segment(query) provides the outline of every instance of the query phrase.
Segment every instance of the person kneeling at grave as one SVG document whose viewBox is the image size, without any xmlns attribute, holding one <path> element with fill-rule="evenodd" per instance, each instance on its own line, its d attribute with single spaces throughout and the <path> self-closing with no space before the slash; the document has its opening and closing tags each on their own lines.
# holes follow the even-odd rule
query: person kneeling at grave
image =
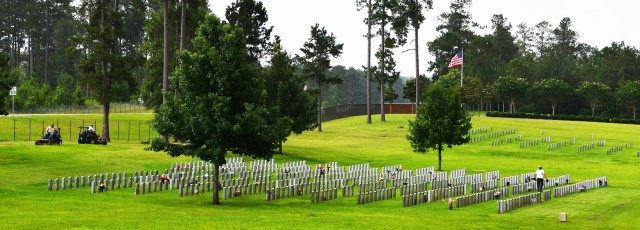
<svg viewBox="0 0 640 230">
<path fill-rule="evenodd" d="M 163 184 L 170 179 L 168 177 L 166 174 L 164 175 L 160 178 L 161 184 Z"/>
<path fill-rule="evenodd" d="M 499 199 L 501 194 L 501 192 L 499 191 L 495 191 L 494 194 L 493 193 L 495 199 Z"/>
<path fill-rule="evenodd" d="M 104 182 L 100 182 L 102 183 L 99 183 L 99 192 L 102 192 L 106 190 L 106 184 Z"/>
</svg>

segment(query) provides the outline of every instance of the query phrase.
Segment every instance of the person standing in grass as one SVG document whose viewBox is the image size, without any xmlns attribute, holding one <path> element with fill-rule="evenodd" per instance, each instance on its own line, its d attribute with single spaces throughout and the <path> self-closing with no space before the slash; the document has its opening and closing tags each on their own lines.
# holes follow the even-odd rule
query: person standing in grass
<svg viewBox="0 0 640 230">
<path fill-rule="evenodd" d="M 545 172 L 542 167 L 543 166 L 539 166 L 539 169 L 535 171 L 535 173 L 534 174 L 536 179 L 538 191 L 541 193 L 544 185 L 544 179 L 548 178 Z"/>
</svg>

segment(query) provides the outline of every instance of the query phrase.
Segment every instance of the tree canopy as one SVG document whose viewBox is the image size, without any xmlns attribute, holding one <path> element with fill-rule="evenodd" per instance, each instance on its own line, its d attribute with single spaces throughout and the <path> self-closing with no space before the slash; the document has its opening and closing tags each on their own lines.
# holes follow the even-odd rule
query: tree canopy
<svg viewBox="0 0 640 230">
<path fill-rule="evenodd" d="M 160 106 L 154 117 L 154 126 L 160 134 L 170 136 L 182 141 L 182 143 L 169 143 L 157 138 L 153 140 L 151 148 L 156 151 L 165 151 L 172 156 L 182 155 L 195 157 L 214 163 L 214 191 L 217 191 L 219 176 L 218 167 L 225 163 L 225 156 L 228 152 L 256 158 L 270 159 L 282 138 L 277 128 L 287 124 L 289 118 L 274 118 L 268 115 L 277 111 L 277 107 L 268 107 L 264 82 L 259 76 L 257 69 L 246 58 L 246 48 L 243 34 L 241 29 L 222 22 L 217 16 L 208 15 L 197 31 L 193 49 L 182 53 L 180 57 L 181 64 L 171 78 L 172 82 L 181 81 L 178 96 L 168 93 L 166 102 Z M 213 193 L 213 204 L 219 204 L 218 193 Z"/>
<path fill-rule="evenodd" d="M 436 83 L 429 87 L 425 95 L 423 103 L 418 108 L 418 117 L 413 121 L 409 120 L 409 133 L 407 137 L 414 151 L 423 153 L 431 149 L 438 150 L 438 170 L 442 170 L 442 152 L 446 147 L 451 148 L 455 145 L 461 145 L 469 142 L 470 138 L 468 132 L 471 128 L 471 118 L 463 107 L 460 93 L 458 87 L 447 88 L 442 84 Z"/>
</svg>

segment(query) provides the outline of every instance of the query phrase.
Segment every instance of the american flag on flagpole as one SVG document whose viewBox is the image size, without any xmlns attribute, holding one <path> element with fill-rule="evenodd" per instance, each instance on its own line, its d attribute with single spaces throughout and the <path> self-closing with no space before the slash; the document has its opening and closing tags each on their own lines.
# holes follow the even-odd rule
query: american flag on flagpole
<svg viewBox="0 0 640 230">
<path fill-rule="evenodd" d="M 462 51 L 459 51 L 451 60 L 450 64 L 449 64 L 448 68 L 456 67 L 457 66 L 461 66 L 463 62 L 463 55 Z"/>
</svg>

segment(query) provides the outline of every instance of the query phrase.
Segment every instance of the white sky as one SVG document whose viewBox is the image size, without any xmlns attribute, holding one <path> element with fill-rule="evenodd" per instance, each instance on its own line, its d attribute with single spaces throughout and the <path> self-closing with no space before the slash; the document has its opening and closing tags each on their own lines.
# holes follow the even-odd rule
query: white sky
<svg viewBox="0 0 640 230">
<path fill-rule="evenodd" d="M 637 12 L 640 7 L 640 1 L 633 0 L 475 0 L 468 9 L 474 21 L 488 28 L 475 33 L 480 34 L 490 33 L 491 19 L 494 14 L 503 14 L 512 25 L 512 34 L 515 34 L 516 24 L 525 23 L 530 27 L 544 20 L 549 21 L 554 29 L 563 17 L 570 17 L 573 23 L 572 29 L 579 34 L 578 41 L 600 48 L 607 46 L 614 42 L 624 41 L 627 45 L 640 48 L 640 33 L 635 25 L 640 19 Z M 366 64 L 367 42 L 365 38 L 366 26 L 363 22 L 366 13 L 357 11 L 355 0 L 262 0 L 269 16 L 268 26 L 274 26 L 272 35 L 280 35 L 285 50 L 294 54 L 301 54 L 299 50 L 309 37 L 311 25 L 318 23 L 336 36 L 337 41 L 344 44 L 343 54 L 338 58 L 332 60 L 332 65 L 342 65 L 359 69 Z M 449 10 L 450 1 L 434 0 L 434 9 L 427 12 L 427 19 L 420 29 L 420 74 L 427 74 L 427 62 L 435 59 L 427 51 L 426 43 L 434 39 L 438 34 L 434 29 L 440 23 L 436 16 Z M 405 47 L 397 48 L 395 57 L 397 64 L 397 70 L 401 72 L 401 76 L 415 77 L 415 59 L 413 51 L 401 52 L 414 47 L 408 43 Z M 234 0 L 210 0 L 210 7 L 213 13 L 224 19 L 224 11 Z M 372 45 L 375 53 L 379 38 L 374 38 Z M 372 63 L 377 63 L 374 56 Z M 413 34 L 408 39 L 413 40 Z"/>
</svg>

